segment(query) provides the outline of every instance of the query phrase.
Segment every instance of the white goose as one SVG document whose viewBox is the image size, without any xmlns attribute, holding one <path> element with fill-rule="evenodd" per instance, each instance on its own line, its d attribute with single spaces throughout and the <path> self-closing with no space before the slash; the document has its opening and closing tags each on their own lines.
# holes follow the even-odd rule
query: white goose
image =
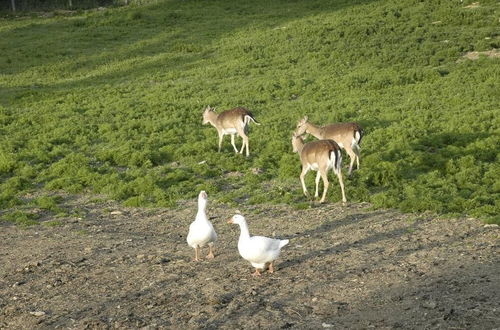
<svg viewBox="0 0 500 330">
<path fill-rule="evenodd" d="M 274 262 L 278 257 L 280 253 L 280 249 L 289 243 L 289 240 L 284 240 L 276 239 L 260 236 L 250 236 L 250 235 L 247 223 L 244 217 L 240 214 L 236 214 L 232 218 L 228 220 L 228 223 L 239 224 L 241 232 L 238 243 L 238 250 L 240 254 L 245 260 L 249 261 L 256 270 L 253 274 L 255 276 L 259 276 L 261 275 L 260 271 L 265 269 L 268 264 L 269 266 L 269 272 L 274 273 Z"/>
<path fill-rule="evenodd" d="M 205 211 L 208 197 L 206 191 L 200 191 L 198 198 L 198 211 L 195 220 L 190 224 L 189 231 L 187 237 L 187 244 L 195 249 L 195 256 L 194 261 L 199 261 L 199 252 L 200 248 L 208 244 L 209 248 L 209 252 L 207 256 L 208 259 L 214 259 L 213 248 L 213 243 L 217 240 L 217 235 L 211 223 L 208 219 Z"/>
</svg>

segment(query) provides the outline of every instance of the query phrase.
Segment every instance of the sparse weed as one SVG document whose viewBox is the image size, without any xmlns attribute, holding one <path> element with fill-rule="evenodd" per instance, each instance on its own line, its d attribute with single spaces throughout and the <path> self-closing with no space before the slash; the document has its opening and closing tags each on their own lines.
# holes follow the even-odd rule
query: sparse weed
<svg viewBox="0 0 500 330">
<path fill-rule="evenodd" d="M 63 224 L 63 222 L 59 220 L 51 220 L 53 221 L 48 221 L 42 222 L 42 225 L 49 227 L 55 227 L 62 226 Z"/>
<path fill-rule="evenodd" d="M 298 210 L 302 210 L 307 209 L 311 207 L 311 204 L 308 202 L 297 202 L 299 203 L 295 203 L 294 202 L 293 207 Z"/>
<path fill-rule="evenodd" d="M 76 233 L 77 234 L 81 236 L 85 236 L 90 234 L 88 230 L 80 229 L 82 230 L 77 230 Z"/>
</svg>

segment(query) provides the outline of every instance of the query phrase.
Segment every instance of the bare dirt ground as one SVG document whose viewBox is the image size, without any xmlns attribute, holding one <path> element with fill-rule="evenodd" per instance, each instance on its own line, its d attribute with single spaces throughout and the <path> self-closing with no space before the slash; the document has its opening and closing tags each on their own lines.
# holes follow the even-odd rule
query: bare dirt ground
<svg viewBox="0 0 500 330">
<path fill-rule="evenodd" d="M 372 211 L 367 204 L 351 204 L 345 208 L 337 204 L 316 205 L 306 210 L 295 210 L 287 206 L 242 206 L 240 210 L 246 217 L 252 234 L 290 238 L 290 244 L 283 249 L 274 274 L 265 273 L 259 278 L 252 277 L 253 268 L 237 252 L 238 227 L 225 222 L 236 210 L 226 206 L 209 204 L 208 212 L 219 235 L 215 259 L 192 263 L 193 251 L 185 241 L 189 224 L 195 217 L 196 201 L 184 202 L 177 210 L 124 208 L 112 203 L 81 198 L 67 201 L 66 207 L 79 210 L 81 217 L 61 218 L 62 225 L 54 227 L 39 225 L 24 229 L 3 223 L 0 228 L 0 328 L 15 329 L 54 328 L 96 328 L 247 329 L 266 328 L 319 329 L 324 328 L 347 329 L 389 328 L 420 329 L 500 329 L 499 226 L 487 226 L 474 219 L 441 219 L 423 215 L 406 215 L 393 211 Z"/>
</svg>

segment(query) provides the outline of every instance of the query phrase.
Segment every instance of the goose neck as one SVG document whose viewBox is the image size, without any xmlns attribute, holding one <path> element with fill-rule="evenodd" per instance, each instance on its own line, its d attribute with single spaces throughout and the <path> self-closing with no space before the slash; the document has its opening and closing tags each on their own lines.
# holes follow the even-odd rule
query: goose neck
<svg viewBox="0 0 500 330">
<path fill-rule="evenodd" d="M 203 200 L 199 200 L 201 201 L 198 201 L 198 213 L 201 212 L 205 212 L 206 207 L 207 203 L 207 202 Z"/>
<path fill-rule="evenodd" d="M 198 219 L 202 220 L 206 219 L 206 211 L 205 213 L 206 207 L 206 203 L 202 203 L 200 202 L 198 206 L 198 209 L 196 217 L 197 221 Z"/>
<path fill-rule="evenodd" d="M 250 236 L 249 230 L 247 224 L 245 223 L 241 223 L 239 224 L 240 228 L 240 239 L 248 239 Z"/>
<path fill-rule="evenodd" d="M 199 209 L 196 216 L 196 220 L 207 220 L 206 214 L 204 209 Z"/>
</svg>

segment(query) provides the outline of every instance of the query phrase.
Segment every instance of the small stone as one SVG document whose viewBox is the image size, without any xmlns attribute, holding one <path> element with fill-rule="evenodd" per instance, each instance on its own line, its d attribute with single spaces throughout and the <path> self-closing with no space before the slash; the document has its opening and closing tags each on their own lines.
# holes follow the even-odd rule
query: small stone
<svg viewBox="0 0 500 330">
<path fill-rule="evenodd" d="M 322 327 L 325 328 L 330 328 L 334 326 L 331 324 L 326 323 L 322 323 Z"/>
<path fill-rule="evenodd" d="M 427 301 L 422 304 L 422 307 L 429 309 L 435 309 L 437 307 L 437 303 L 434 301 Z"/>
<path fill-rule="evenodd" d="M 170 262 L 170 260 L 169 259 L 165 257 L 158 256 L 153 260 L 155 264 L 161 264 Z"/>
<path fill-rule="evenodd" d="M 251 168 L 251 170 L 252 174 L 257 175 L 262 173 L 264 171 L 260 168 Z"/>
<path fill-rule="evenodd" d="M 109 214 L 114 215 L 122 215 L 123 213 L 123 212 L 116 210 L 114 211 L 113 211 Z"/>
<path fill-rule="evenodd" d="M 47 314 L 43 311 L 36 311 L 34 312 L 30 312 L 30 314 L 38 317 L 46 315 Z"/>
</svg>

